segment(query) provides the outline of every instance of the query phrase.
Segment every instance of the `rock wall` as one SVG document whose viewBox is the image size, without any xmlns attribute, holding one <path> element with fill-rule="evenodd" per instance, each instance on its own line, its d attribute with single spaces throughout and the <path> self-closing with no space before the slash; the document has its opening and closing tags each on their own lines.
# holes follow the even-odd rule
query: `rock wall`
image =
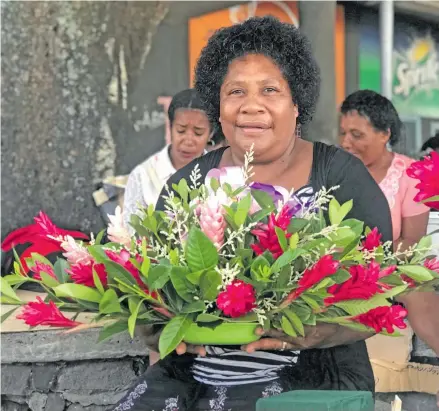
<svg viewBox="0 0 439 411">
<path fill-rule="evenodd" d="M 20 333 L 7 333 L 2 335 L 2 376 L 1 380 L 2 410 L 7 411 L 65 411 L 101 411 L 112 408 L 123 395 L 130 385 L 146 370 L 148 363 L 148 350 L 138 337 L 131 342 L 127 335 L 117 336 L 101 344 L 96 343 L 98 335 L 96 329 L 78 334 L 63 336 L 57 331 L 44 331 Z"/>
</svg>

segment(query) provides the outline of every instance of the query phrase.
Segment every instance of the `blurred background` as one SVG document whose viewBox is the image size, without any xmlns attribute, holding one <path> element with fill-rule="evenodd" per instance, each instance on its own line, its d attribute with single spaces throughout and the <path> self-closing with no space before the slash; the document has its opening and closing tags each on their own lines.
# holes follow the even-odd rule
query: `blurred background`
<svg viewBox="0 0 439 411">
<path fill-rule="evenodd" d="M 393 2 L 361 1 L 339 2 L 332 1 L 252 2 L 215 1 L 209 2 L 105 2 L 35 1 L 35 2 L 1 2 L 2 137 L 1 229 L 2 239 L 10 231 L 30 223 L 39 210 L 43 210 L 61 227 L 97 232 L 104 227 L 103 213 L 98 207 L 112 197 L 107 192 L 99 202 L 93 195 L 105 179 L 128 174 L 139 163 L 165 145 L 169 138 L 166 111 L 172 96 L 192 84 L 192 72 L 200 51 L 214 30 L 244 20 L 250 16 L 272 14 L 284 21 L 298 24 L 311 41 L 322 72 L 322 91 L 314 122 L 302 133 L 304 138 L 337 143 L 337 107 L 346 95 L 358 89 L 370 88 L 392 99 L 406 125 L 405 136 L 394 150 L 418 158 L 422 143 L 439 131 L 439 3 L 432 1 L 411 1 Z"/>
</svg>

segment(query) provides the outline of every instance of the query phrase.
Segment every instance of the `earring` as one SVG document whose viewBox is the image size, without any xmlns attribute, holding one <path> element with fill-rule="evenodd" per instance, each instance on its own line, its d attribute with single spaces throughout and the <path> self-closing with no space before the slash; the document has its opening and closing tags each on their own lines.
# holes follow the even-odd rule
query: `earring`
<svg viewBox="0 0 439 411">
<path fill-rule="evenodd" d="M 301 127 L 300 123 L 297 123 L 296 126 L 295 130 L 295 134 L 296 138 L 301 138 Z"/>
</svg>

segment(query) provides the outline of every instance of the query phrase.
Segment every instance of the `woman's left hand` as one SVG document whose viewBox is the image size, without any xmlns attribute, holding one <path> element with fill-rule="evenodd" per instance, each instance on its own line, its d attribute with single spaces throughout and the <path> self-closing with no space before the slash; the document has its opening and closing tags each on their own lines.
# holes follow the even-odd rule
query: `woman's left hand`
<svg viewBox="0 0 439 411">
<path fill-rule="evenodd" d="M 264 337 L 257 341 L 241 347 L 242 349 L 250 353 L 258 350 L 268 351 L 303 350 L 317 348 L 327 348 L 335 346 L 348 344 L 367 339 L 374 334 L 356 331 L 336 324 L 320 323 L 315 326 L 305 326 L 305 337 L 292 337 L 286 334 L 281 330 L 274 329 L 266 330 L 266 331 L 259 327 L 256 331 L 257 335 Z"/>
</svg>

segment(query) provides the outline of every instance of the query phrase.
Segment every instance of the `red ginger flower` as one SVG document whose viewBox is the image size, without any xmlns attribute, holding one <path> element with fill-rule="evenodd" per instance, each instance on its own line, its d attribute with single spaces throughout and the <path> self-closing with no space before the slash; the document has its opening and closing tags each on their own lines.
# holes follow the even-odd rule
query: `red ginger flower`
<svg viewBox="0 0 439 411">
<path fill-rule="evenodd" d="M 54 279 L 57 279 L 52 266 L 48 264 L 45 264 L 39 261 L 36 261 L 34 266 L 32 267 L 31 271 L 34 273 L 32 277 L 34 279 L 40 281 L 42 280 L 41 275 L 42 272 L 44 272 Z"/>
<path fill-rule="evenodd" d="M 77 284 L 81 284 L 90 287 L 95 287 L 95 284 L 93 276 L 93 270 L 95 270 L 103 286 L 106 287 L 107 285 L 107 273 L 104 264 L 96 264 L 98 263 L 88 264 L 79 263 L 71 266 L 71 269 L 67 271 L 70 275 L 71 279 Z"/>
<path fill-rule="evenodd" d="M 129 262 L 131 256 L 130 252 L 125 249 L 123 249 L 118 253 L 111 250 L 105 250 L 106 255 L 114 262 L 120 265 L 131 274 L 136 281 L 140 288 L 148 294 L 150 294 L 152 298 L 157 299 L 158 296 L 156 292 L 152 292 L 151 295 L 148 288 L 145 284 L 140 277 L 139 271 L 138 270 L 130 260 Z M 137 262 L 142 263 L 142 258 L 140 255 L 136 255 Z"/>
<path fill-rule="evenodd" d="M 428 269 L 436 272 L 439 273 L 439 258 L 431 258 L 433 259 L 429 259 L 424 262 L 424 266 Z"/>
<path fill-rule="evenodd" d="M 439 154 L 433 150 L 428 157 L 427 155 L 423 160 L 413 162 L 406 171 L 407 175 L 412 178 L 419 180 L 419 183 L 415 186 L 419 191 L 417 195 L 414 197 L 414 201 L 420 202 L 429 198 L 439 195 Z M 429 207 L 436 209 L 439 209 L 439 201 L 432 201 L 424 203 Z"/>
<path fill-rule="evenodd" d="M 268 219 L 268 224 L 260 224 L 257 229 L 253 230 L 251 234 L 255 235 L 259 243 L 250 245 L 251 247 L 256 254 L 259 255 L 263 254 L 266 250 L 270 251 L 275 259 L 282 255 L 283 251 L 279 242 L 275 229 L 275 227 L 278 227 L 284 231 L 287 229 L 291 219 L 289 206 L 285 205 L 281 210 L 277 216 L 273 212 Z M 287 238 L 291 237 L 291 233 L 285 233 L 286 237 Z"/>
<path fill-rule="evenodd" d="M 64 316 L 53 301 L 46 303 L 39 297 L 37 297 L 37 301 L 27 303 L 23 308 L 22 313 L 15 318 L 24 320 L 27 325 L 32 326 L 37 326 L 39 325 L 57 327 L 74 327 L 83 323 L 74 321 Z"/>
<path fill-rule="evenodd" d="M 372 309 L 365 313 L 352 318 L 352 320 L 374 329 L 379 334 L 384 328 L 389 333 L 394 333 L 394 326 L 400 329 L 404 329 L 408 326 L 404 323 L 404 319 L 407 315 L 407 310 L 398 305 L 393 306 L 383 306 Z"/>
<path fill-rule="evenodd" d="M 416 287 L 416 283 L 413 279 L 408 276 L 404 274 L 403 274 L 399 277 L 407 284 L 409 288 L 414 288 Z"/>
<path fill-rule="evenodd" d="M 234 318 L 242 316 L 246 314 L 256 307 L 256 303 L 255 290 L 252 285 L 239 280 L 234 280 L 231 284 L 226 287 L 226 291 L 220 293 L 217 298 L 217 307 L 224 312 L 224 314 Z"/>
<path fill-rule="evenodd" d="M 328 305 L 347 300 L 361 299 L 366 300 L 370 298 L 374 295 L 382 292 L 381 286 L 378 282 L 380 272 L 378 263 L 373 262 L 367 267 L 360 265 L 352 266 L 348 269 L 352 277 L 342 284 L 336 284 L 328 288 L 328 292 L 334 296 L 328 297 L 323 301 Z"/>
<path fill-rule="evenodd" d="M 362 248 L 369 251 L 373 251 L 373 250 L 381 245 L 381 239 L 382 235 L 379 233 L 377 228 L 375 227 L 366 237 L 362 242 Z"/>
</svg>

